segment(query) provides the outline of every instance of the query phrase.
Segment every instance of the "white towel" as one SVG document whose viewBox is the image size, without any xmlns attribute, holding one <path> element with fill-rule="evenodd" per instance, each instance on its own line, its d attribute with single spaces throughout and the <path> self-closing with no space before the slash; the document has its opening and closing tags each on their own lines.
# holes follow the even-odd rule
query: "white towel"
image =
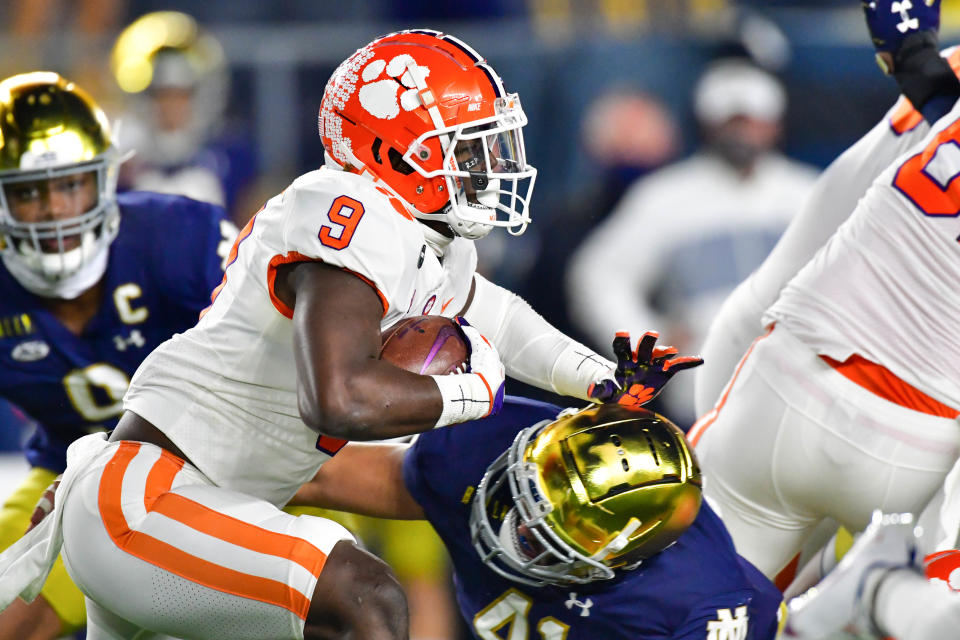
<svg viewBox="0 0 960 640">
<path fill-rule="evenodd" d="M 69 446 L 67 453 L 67 468 L 56 491 L 53 509 L 40 524 L 0 554 L 0 610 L 6 609 L 17 596 L 30 603 L 39 593 L 60 551 L 62 544 L 62 508 L 69 495 L 75 480 L 87 467 L 91 460 L 108 446 L 107 433 L 96 433 L 80 438 Z"/>
</svg>

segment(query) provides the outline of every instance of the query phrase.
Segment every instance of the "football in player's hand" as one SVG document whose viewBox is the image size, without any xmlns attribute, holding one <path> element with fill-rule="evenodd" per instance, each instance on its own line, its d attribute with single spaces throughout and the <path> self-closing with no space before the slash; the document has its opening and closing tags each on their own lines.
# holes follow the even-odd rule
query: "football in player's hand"
<svg viewBox="0 0 960 640">
<path fill-rule="evenodd" d="M 381 347 L 379 357 L 405 370 L 424 375 L 444 375 L 460 370 L 465 372 L 469 358 L 468 344 L 459 327 L 452 319 L 436 315 L 405 318 L 381 333 Z"/>
</svg>

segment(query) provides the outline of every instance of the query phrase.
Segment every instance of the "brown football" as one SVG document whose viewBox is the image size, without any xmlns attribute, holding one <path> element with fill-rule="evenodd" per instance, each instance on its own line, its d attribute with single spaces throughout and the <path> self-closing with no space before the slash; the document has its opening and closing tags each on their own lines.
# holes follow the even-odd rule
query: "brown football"
<svg viewBox="0 0 960 640">
<path fill-rule="evenodd" d="M 379 357 L 390 362 L 396 366 L 421 375 L 444 375 L 452 372 L 467 363 L 469 356 L 468 343 L 456 323 L 450 318 L 432 315 L 405 318 L 381 333 L 381 347 Z"/>
</svg>

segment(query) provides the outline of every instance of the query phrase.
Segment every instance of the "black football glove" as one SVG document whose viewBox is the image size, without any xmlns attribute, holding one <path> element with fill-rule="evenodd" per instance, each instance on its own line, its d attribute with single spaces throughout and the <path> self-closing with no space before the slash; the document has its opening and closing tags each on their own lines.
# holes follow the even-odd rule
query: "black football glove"
<svg viewBox="0 0 960 640">
<path fill-rule="evenodd" d="M 636 351 L 631 351 L 631 342 L 628 332 L 617 333 L 613 341 L 613 349 L 618 362 L 612 379 L 603 379 L 591 385 L 587 396 L 601 403 L 616 403 L 628 406 L 640 406 L 652 400 L 675 373 L 701 365 L 704 361 L 698 356 L 675 357 L 678 349 L 672 347 L 654 348 L 659 335 L 655 332 L 646 332 L 639 342 Z"/>
</svg>

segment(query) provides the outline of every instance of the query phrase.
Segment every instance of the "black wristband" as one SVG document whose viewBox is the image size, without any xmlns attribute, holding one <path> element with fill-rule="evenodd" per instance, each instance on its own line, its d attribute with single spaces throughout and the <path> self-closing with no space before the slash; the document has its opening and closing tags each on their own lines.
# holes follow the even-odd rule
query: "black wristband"
<svg viewBox="0 0 960 640">
<path fill-rule="evenodd" d="M 953 98 L 953 100 L 938 100 L 939 104 L 945 102 L 951 106 L 960 95 L 960 82 L 950 65 L 940 54 L 936 33 L 929 31 L 922 31 L 907 37 L 894 56 L 894 76 L 902 92 L 915 107 L 922 112 L 925 105 L 935 96 L 942 98 Z"/>
</svg>

